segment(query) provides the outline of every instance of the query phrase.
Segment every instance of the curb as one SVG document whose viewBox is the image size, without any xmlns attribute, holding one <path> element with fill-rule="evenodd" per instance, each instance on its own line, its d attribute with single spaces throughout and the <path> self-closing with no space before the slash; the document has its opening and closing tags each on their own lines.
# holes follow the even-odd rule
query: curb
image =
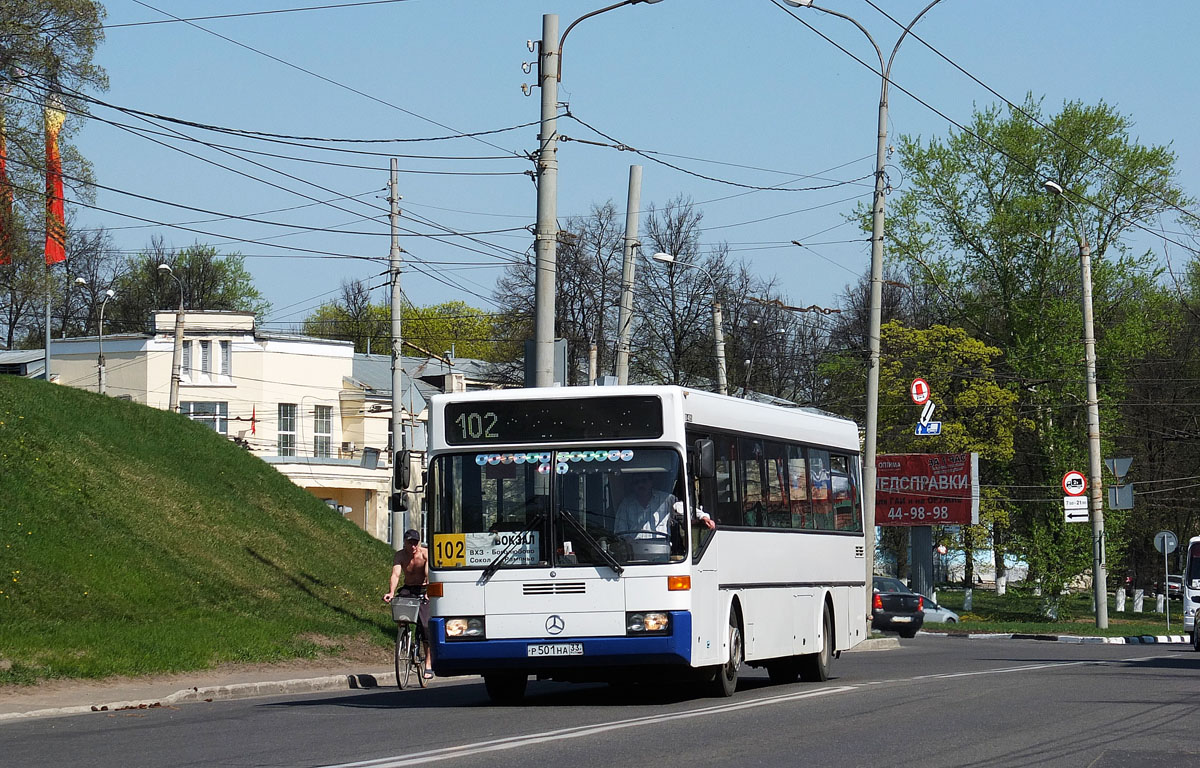
<svg viewBox="0 0 1200 768">
<path fill-rule="evenodd" d="M 19 713 L 0 713 L 0 722 L 9 720 L 99 712 L 108 712 L 165 707 L 180 703 L 219 701 L 282 694 L 303 693 L 336 690 L 367 689 L 396 685 L 395 673 L 335 675 L 311 678 L 187 688 L 157 699 L 125 701 L 42 709 Z"/>
<path fill-rule="evenodd" d="M 1165 635 L 1155 636 L 1151 635 L 1116 637 L 1022 634 L 1012 634 L 1011 639 L 1035 640 L 1083 644 L 1180 644 L 1191 645 L 1190 639 L 1182 635 Z"/>
</svg>

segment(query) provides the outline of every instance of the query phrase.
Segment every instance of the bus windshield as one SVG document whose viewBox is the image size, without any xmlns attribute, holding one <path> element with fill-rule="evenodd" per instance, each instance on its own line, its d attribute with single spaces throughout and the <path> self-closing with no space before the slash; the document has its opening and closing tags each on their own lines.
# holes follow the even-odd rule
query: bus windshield
<svg viewBox="0 0 1200 768">
<path fill-rule="evenodd" d="M 678 562 L 688 553 L 681 458 L 677 451 L 665 448 L 605 448 L 549 451 L 475 451 L 438 455 L 431 461 L 426 492 L 434 568 L 508 568 L 582 565 L 609 566 Z"/>
</svg>

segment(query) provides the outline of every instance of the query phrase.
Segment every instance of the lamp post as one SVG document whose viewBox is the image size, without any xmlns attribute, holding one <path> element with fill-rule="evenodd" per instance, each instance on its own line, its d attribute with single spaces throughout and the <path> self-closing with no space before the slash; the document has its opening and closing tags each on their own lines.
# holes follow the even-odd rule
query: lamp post
<svg viewBox="0 0 1200 768">
<path fill-rule="evenodd" d="M 541 89 L 541 113 L 539 136 L 539 148 L 536 164 L 537 190 L 537 214 L 535 233 L 534 381 L 536 387 L 553 386 L 553 376 L 557 226 L 557 107 L 558 83 L 561 79 L 561 52 L 566 37 L 573 28 L 583 20 L 620 7 L 642 3 L 656 3 L 662 0 L 623 0 L 579 17 L 558 38 L 558 16 L 554 14 L 543 15 L 543 30 L 539 53 L 538 85 Z"/>
<path fill-rule="evenodd" d="M 105 359 L 103 351 L 103 331 L 104 313 L 107 302 L 115 296 L 113 289 L 107 289 L 103 300 L 100 307 L 98 331 L 98 391 L 101 395 L 106 394 L 106 376 Z"/>
<path fill-rule="evenodd" d="M 718 390 L 720 394 L 728 394 L 727 387 L 727 377 L 722 322 L 721 305 L 717 296 L 717 283 L 709 271 L 699 265 L 686 262 L 677 261 L 673 255 L 663 252 L 653 254 L 653 260 L 668 265 L 677 265 L 691 268 L 701 271 L 708 279 L 712 287 L 712 309 L 714 332 Z"/>
<path fill-rule="evenodd" d="M 1087 401 L 1089 470 L 1089 500 L 1093 539 L 1093 587 L 1096 609 L 1095 621 L 1098 628 L 1108 628 L 1105 550 L 1102 491 L 1100 425 L 1099 419 L 1092 295 L 1091 260 L 1090 247 L 1084 229 L 1069 215 L 1069 222 L 1074 230 L 1078 240 L 1082 287 L 1082 308 L 1084 331 Z M 1054 181 L 1046 180 L 1043 185 L 1045 190 L 1065 202 L 1069 211 L 1077 213 L 1075 205 L 1067 196 L 1063 187 Z"/>
<path fill-rule="evenodd" d="M 905 28 L 897 40 L 886 63 L 880 48 L 868 31 L 855 19 L 842 13 L 813 5 L 812 0 L 782 0 L 792 7 L 808 7 L 849 21 L 865 35 L 875 50 L 880 63 L 881 87 L 877 126 L 877 146 L 872 221 L 869 326 L 868 339 L 869 359 L 863 467 L 864 519 L 866 573 L 868 584 L 874 575 L 875 526 L 875 505 L 877 478 L 876 462 L 878 429 L 878 410 L 884 226 L 886 193 L 885 174 L 889 85 L 891 67 L 899 47 L 917 21 L 942 0 L 933 0 L 919 12 Z M 872 593 L 868 588 L 866 596 L 869 614 L 871 611 Z"/>
<path fill-rule="evenodd" d="M 161 263 L 158 267 L 159 272 L 168 274 L 175 280 L 179 287 L 180 295 L 179 307 L 176 314 L 170 392 L 169 409 L 173 412 L 178 412 L 179 404 L 179 392 L 181 381 L 181 366 L 184 320 L 184 287 L 182 282 L 167 263 Z"/>
</svg>

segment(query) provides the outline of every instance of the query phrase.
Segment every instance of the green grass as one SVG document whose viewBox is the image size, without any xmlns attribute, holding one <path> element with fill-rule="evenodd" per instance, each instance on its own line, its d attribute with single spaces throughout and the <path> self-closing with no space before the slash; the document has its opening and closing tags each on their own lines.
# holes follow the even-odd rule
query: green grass
<svg viewBox="0 0 1200 768">
<path fill-rule="evenodd" d="M 1104 636 L 1167 635 L 1166 615 L 1154 613 L 1155 602 L 1152 597 L 1145 600 L 1143 613 L 1115 612 L 1115 599 L 1109 598 L 1108 628 L 1101 630 L 1096 627 L 1090 592 L 1065 595 L 1060 600 L 1057 620 L 1046 619 L 1044 609 L 1045 599 L 1023 588 L 1010 588 L 1004 596 L 998 596 L 991 590 L 973 589 L 973 609 L 967 613 L 963 608 L 964 590 L 938 590 L 937 602 L 960 614 L 960 622 L 956 624 L 926 624 L 924 630 L 956 633 L 971 632 Z M 1180 602 L 1171 601 L 1171 634 L 1183 634 L 1183 624 Z M 1132 609 L 1132 598 L 1125 605 Z"/>
<path fill-rule="evenodd" d="M 173 414 L 79 390 L 8 376 L 0 376 L 0 685 L 56 678 L 92 678 L 201 669 L 227 662 L 265 662 L 337 653 L 348 642 L 387 646 L 395 627 L 379 601 L 390 565 L 390 549 L 338 515 L 261 460 L 203 426 Z"/>
</svg>

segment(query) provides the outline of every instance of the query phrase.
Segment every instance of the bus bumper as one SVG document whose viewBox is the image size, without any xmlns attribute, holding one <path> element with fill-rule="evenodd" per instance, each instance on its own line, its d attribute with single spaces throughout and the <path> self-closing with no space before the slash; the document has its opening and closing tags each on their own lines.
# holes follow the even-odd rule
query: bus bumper
<svg viewBox="0 0 1200 768">
<path fill-rule="evenodd" d="M 428 624 L 433 642 L 432 666 L 438 676 L 467 675 L 506 671 L 523 671 L 543 677 L 595 677 L 603 680 L 607 675 L 574 675 L 570 672 L 601 668 L 615 672 L 622 670 L 656 666 L 690 666 L 691 642 L 690 612 L 674 610 L 671 614 L 671 635 L 639 637 L 622 636 L 513 638 L 447 642 L 443 618 L 432 618 Z M 529 650 L 530 645 L 561 644 L 583 643 L 582 655 L 530 657 Z"/>
</svg>

